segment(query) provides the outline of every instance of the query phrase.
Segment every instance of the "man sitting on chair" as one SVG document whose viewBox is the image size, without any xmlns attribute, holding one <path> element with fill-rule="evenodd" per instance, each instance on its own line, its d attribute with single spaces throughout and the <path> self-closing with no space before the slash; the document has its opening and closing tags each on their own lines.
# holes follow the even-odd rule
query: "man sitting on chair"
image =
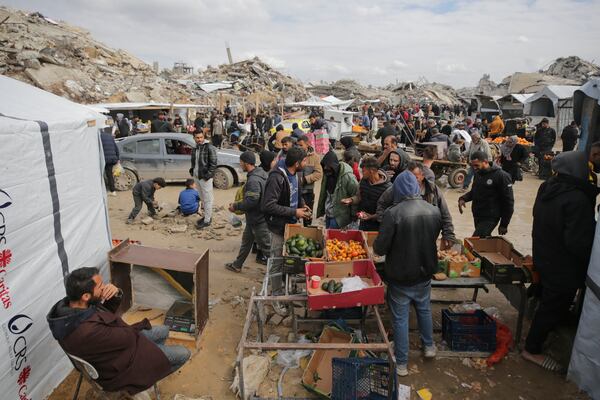
<svg viewBox="0 0 600 400">
<path fill-rule="evenodd" d="M 99 377 L 96 381 L 104 390 L 109 392 L 124 391 L 134 395 L 151 387 L 154 383 L 179 369 L 190 357 L 190 351 L 182 346 L 168 346 L 164 344 L 169 332 L 166 326 L 152 326 L 147 319 L 132 325 L 126 323 L 114 313 L 121 301 L 122 291 L 110 283 L 104 284 L 97 268 L 89 267 L 75 270 L 68 275 L 66 281 L 66 291 L 67 297 L 57 302 L 46 316 L 53 336 L 67 353 L 81 358 L 92 365 L 98 371 Z"/>
</svg>

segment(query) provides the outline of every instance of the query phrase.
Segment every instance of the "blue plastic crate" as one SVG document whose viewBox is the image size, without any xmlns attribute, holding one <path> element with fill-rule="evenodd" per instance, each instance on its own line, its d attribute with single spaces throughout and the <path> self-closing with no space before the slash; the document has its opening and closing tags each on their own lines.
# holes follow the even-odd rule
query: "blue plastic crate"
<svg viewBox="0 0 600 400">
<path fill-rule="evenodd" d="M 389 367 L 390 367 L 389 361 L 377 358 L 332 358 L 332 376 L 333 380 L 331 400 L 349 400 L 360 399 L 379 400 L 388 399 L 388 383 L 391 375 L 393 389 L 392 398 L 396 399 L 396 375 L 394 370 L 390 375 Z"/>
<path fill-rule="evenodd" d="M 453 313 L 446 309 L 442 311 L 442 336 L 452 351 L 460 351 L 494 352 L 496 348 L 496 321 L 489 316 L 482 310 L 476 310 L 471 313 Z"/>
</svg>

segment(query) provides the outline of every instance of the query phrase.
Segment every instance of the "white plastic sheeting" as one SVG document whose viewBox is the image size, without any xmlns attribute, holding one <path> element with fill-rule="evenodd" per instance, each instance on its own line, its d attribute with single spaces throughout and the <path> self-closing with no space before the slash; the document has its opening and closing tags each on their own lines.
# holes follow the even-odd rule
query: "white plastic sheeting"
<svg viewBox="0 0 600 400">
<path fill-rule="evenodd" d="M 587 286 L 583 307 L 573 348 L 568 373 L 568 378 L 576 383 L 580 389 L 584 390 L 594 399 L 600 399 L 600 335 L 597 334 L 600 330 L 600 224 L 597 224 L 594 243 L 588 271 Z"/>
<path fill-rule="evenodd" d="M 106 254 L 110 247 L 110 238 L 106 208 L 106 196 L 102 177 L 103 159 L 99 138 L 99 131 L 106 117 L 88 108 L 10 78 L 0 76 L 0 158 L 0 391 L 2 399 L 44 399 L 63 380 L 72 367 L 49 331 L 46 315 L 53 304 L 65 295 L 63 279 L 68 272 L 83 266 L 98 266 L 106 276 Z"/>
<path fill-rule="evenodd" d="M 578 145 L 578 150 L 585 151 L 589 151 L 590 145 L 600 139 L 600 78 L 593 78 L 575 91 L 573 100 L 574 108 L 573 115 L 575 120 L 580 126 L 580 139 Z"/>
</svg>

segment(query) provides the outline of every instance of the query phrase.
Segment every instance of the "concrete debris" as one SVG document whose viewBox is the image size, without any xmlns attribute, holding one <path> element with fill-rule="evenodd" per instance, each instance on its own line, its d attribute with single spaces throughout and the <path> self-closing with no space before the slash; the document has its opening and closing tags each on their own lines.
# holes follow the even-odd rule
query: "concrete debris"
<svg viewBox="0 0 600 400">
<path fill-rule="evenodd" d="M 169 230 L 170 233 L 183 233 L 187 231 L 188 225 L 182 224 L 177 224 L 170 227 Z"/>
<path fill-rule="evenodd" d="M 162 101 L 189 102 L 194 94 L 176 82 L 164 79 L 154 72 L 151 67 L 141 60 L 122 50 L 115 50 L 93 39 L 88 32 L 61 22 L 56 22 L 37 13 L 28 14 L 24 12 L 0 6 L 0 21 L 8 17 L 8 23 L 0 25 L 0 73 L 28 83 L 80 103 L 131 101 L 129 93 L 136 93 L 133 99 L 137 101 Z"/>
<path fill-rule="evenodd" d="M 574 80 L 578 80 L 584 83 L 592 77 L 596 77 L 600 76 L 600 66 L 584 60 L 576 56 L 568 56 L 570 57 L 556 59 L 545 71 L 540 71 L 546 74 Z"/>
<path fill-rule="evenodd" d="M 267 375 L 270 369 L 270 359 L 266 356 L 251 355 L 243 358 L 243 370 L 245 395 L 243 400 L 246 400 L 254 396 L 254 395 Z M 239 382 L 239 375 L 236 367 L 236 373 L 233 382 L 229 388 L 237 395 L 240 395 Z"/>
<path fill-rule="evenodd" d="M 149 216 L 141 219 L 142 224 L 146 225 L 150 225 L 154 223 L 154 219 L 151 217 Z"/>
</svg>

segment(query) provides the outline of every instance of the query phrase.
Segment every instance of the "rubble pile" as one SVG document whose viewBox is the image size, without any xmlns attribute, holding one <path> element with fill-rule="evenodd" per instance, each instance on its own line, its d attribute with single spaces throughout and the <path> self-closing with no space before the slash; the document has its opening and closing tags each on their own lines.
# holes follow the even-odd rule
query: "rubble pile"
<svg viewBox="0 0 600 400">
<path fill-rule="evenodd" d="M 579 80 L 582 84 L 591 78 L 600 76 L 600 66 L 584 60 L 576 56 L 568 56 L 570 57 L 556 59 L 545 71 L 539 71 L 546 74 L 574 80 Z"/>
<path fill-rule="evenodd" d="M 392 101 L 395 104 L 403 104 L 414 103 L 433 102 L 450 105 L 461 104 L 460 97 L 456 90 L 450 86 L 434 82 L 433 83 L 425 82 L 417 83 L 410 82 L 401 84 L 391 87 L 387 87 L 393 92 Z"/>
<path fill-rule="evenodd" d="M 80 103 L 111 102 L 129 101 L 134 102 L 146 101 L 181 102 L 189 101 L 191 93 L 183 86 L 158 76 L 147 63 L 122 50 L 115 50 L 93 39 L 88 32 L 61 22 L 56 22 L 38 13 L 28 13 L 0 6 L 0 37 L 0 73 L 25 82 Z"/>
<path fill-rule="evenodd" d="M 208 67 L 205 71 L 200 71 L 198 75 L 186 77 L 193 81 L 198 89 L 204 84 L 223 82 L 231 82 L 231 88 L 221 90 L 221 92 L 243 96 L 247 96 L 253 94 L 259 97 L 260 102 L 268 98 L 278 103 L 282 98 L 288 101 L 298 101 L 305 100 L 309 95 L 301 82 L 274 69 L 256 56 L 252 59 L 242 61 L 231 64 L 223 64 L 217 67 Z"/>
<path fill-rule="evenodd" d="M 313 95 L 321 97 L 332 95 L 338 98 L 343 99 L 359 98 L 362 99 L 375 99 L 383 97 L 389 97 L 390 93 L 385 90 L 364 86 L 353 80 L 345 79 L 330 83 L 322 82 L 318 84 L 313 84 L 309 85 L 308 89 Z"/>
</svg>

